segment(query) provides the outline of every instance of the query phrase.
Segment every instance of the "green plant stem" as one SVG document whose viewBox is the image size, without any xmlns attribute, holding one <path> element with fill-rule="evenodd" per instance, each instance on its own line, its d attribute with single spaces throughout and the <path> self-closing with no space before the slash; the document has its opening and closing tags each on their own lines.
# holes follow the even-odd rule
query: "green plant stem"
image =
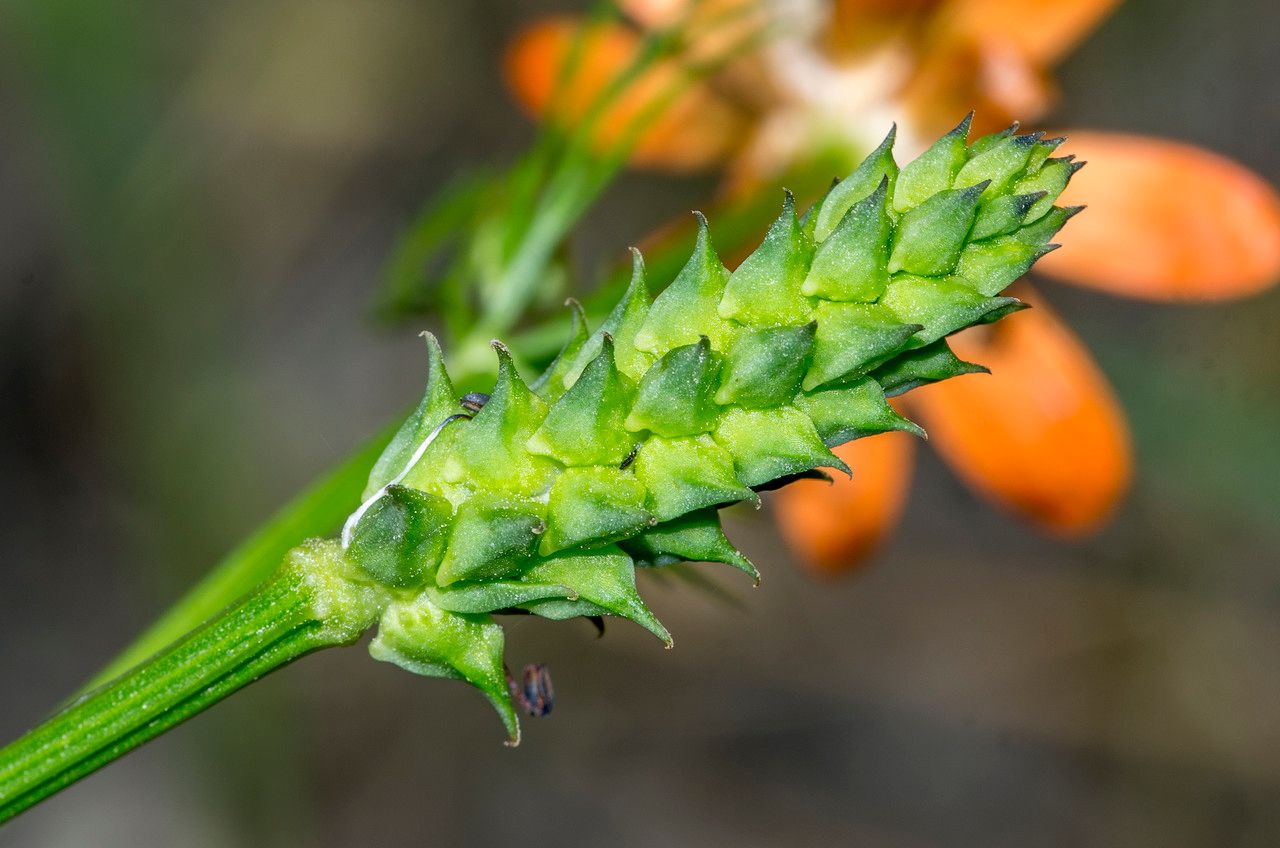
<svg viewBox="0 0 1280 848">
<path fill-rule="evenodd" d="M 172 647 L 106 685 L 86 695 L 0 752 L 0 823 L 8 820 L 36 803 L 212 705 L 250 682 L 316 649 L 349 643 L 371 623 L 375 614 L 368 603 L 335 603 L 328 577 L 316 580 L 315 558 L 309 558 L 310 566 L 292 563 L 273 578 Z"/>
<path fill-rule="evenodd" d="M 278 567 L 285 553 L 306 538 L 329 534 L 342 523 L 360 499 L 371 468 L 396 428 L 391 427 L 358 449 L 301 493 L 219 563 L 90 681 L 82 691 L 87 691 L 117 677 L 170 645 L 270 576 Z"/>
</svg>

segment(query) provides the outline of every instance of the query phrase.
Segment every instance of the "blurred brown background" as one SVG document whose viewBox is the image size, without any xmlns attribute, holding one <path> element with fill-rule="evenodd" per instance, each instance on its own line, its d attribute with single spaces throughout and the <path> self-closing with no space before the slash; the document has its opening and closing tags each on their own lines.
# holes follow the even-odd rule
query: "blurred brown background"
<svg viewBox="0 0 1280 848">
<path fill-rule="evenodd" d="M 307 658 L 19 819 L 0 834 L 0 843 L 27 846 L 517 845 L 1244 846 L 1280 845 L 1280 335 L 1280 291 L 1240 303 L 1194 308 L 1144 305 L 1053 285 L 1048 294 L 1096 353 L 1129 410 L 1138 454 L 1138 486 L 1111 528 L 1087 543 L 1052 544 L 978 502 L 926 455 L 902 531 L 860 576 L 819 583 L 795 568 L 762 515 L 739 514 L 730 531 L 766 574 L 758 592 L 734 573 L 715 573 L 737 603 L 652 585 L 651 604 L 678 638 L 670 654 L 636 628 L 618 623 L 597 643 L 588 624 L 513 623 L 511 661 L 549 661 L 560 697 L 551 718 L 529 723 L 520 749 L 505 750 L 500 727 L 479 695 L 458 684 L 420 680 L 350 649 Z M 0 9 L 0 739 L 9 740 L 39 720 L 274 507 L 418 394 L 422 363 L 415 327 L 380 327 L 369 314 L 374 280 L 398 232 L 427 195 L 464 166 L 507 161 L 532 135 L 501 89 L 497 58 L 521 22 L 564 4 L 395 0 L 242 2 L 9 0 Z M 1205 144 L 1280 182 L 1279 7 L 1271 0 L 1131 0 L 1062 67 L 1061 123 L 1148 132 Z M 700 202 L 712 183 L 631 174 L 611 192 L 580 238 L 590 261 L 610 260 L 641 233 Z"/>
</svg>

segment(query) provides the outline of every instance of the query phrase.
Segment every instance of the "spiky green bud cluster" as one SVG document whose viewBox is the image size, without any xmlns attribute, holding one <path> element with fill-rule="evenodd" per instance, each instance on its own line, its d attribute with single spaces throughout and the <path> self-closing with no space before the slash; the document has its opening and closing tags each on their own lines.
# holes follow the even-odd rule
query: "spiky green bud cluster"
<svg viewBox="0 0 1280 848">
<path fill-rule="evenodd" d="M 500 370 L 491 398 L 468 420 L 440 423 L 465 411 L 446 372 L 439 344 L 428 334 L 429 371 L 426 395 L 372 472 L 367 503 L 350 530 L 347 557 L 393 595 L 370 649 L 374 656 L 423 674 L 461 678 L 479 687 L 496 706 L 514 740 L 519 730 L 504 676 L 502 629 L 490 614 L 518 609 L 550 618 L 611 615 L 632 619 L 670 645 L 670 636 L 636 592 L 635 568 L 695 560 L 727 563 L 758 579 L 755 567 L 723 536 L 717 511 L 728 504 L 758 500 L 757 491 L 824 467 L 850 471 L 829 448 L 859 437 L 891 430 L 921 431 L 890 408 L 885 398 L 922 384 L 982 369 L 955 358 L 944 337 L 966 327 L 999 319 L 1023 305 L 999 293 L 1054 246 L 1048 242 L 1074 211 L 1052 205 L 1077 165 L 1050 155 L 1060 142 L 1009 130 L 966 143 L 968 119 L 901 170 L 892 156 L 893 135 L 801 218 L 790 195 L 761 245 L 731 273 L 717 256 L 702 216 L 694 253 L 672 284 L 651 300 L 639 252 L 628 291 L 600 328 L 591 333 L 576 305 L 571 337 L 549 369 L 530 386 L 522 380 L 505 347 L 495 342 Z"/>
</svg>

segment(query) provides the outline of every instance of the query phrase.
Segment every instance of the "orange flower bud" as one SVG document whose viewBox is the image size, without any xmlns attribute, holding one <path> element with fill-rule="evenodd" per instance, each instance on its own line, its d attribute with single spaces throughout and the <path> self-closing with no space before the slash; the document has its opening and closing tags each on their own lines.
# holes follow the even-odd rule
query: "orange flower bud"
<svg viewBox="0 0 1280 848">
<path fill-rule="evenodd" d="M 919 389 L 910 395 L 909 404 L 930 435 L 931 444 L 966 482 L 985 496 L 1057 534 L 1071 536 L 1094 530 L 1108 517 L 1127 488 L 1131 474 L 1130 448 L 1124 416 L 1106 381 L 1079 339 L 1025 286 L 1016 294 L 1036 307 L 992 326 L 969 329 L 950 340 L 961 358 L 976 358 L 991 368 L 991 374 L 965 376 Z"/>
<path fill-rule="evenodd" d="M 604 90 L 626 69 L 641 47 L 641 35 L 618 24 L 585 24 L 569 18 L 553 18 L 537 22 L 519 34 L 509 47 L 506 59 L 506 80 L 517 101 L 534 116 L 571 123 L 581 120 Z M 633 164 L 678 171 L 690 171 L 710 166 L 725 156 L 742 131 L 742 117 L 701 80 L 679 80 L 687 72 L 671 59 L 656 60 L 619 94 L 602 114 L 594 139 L 598 148 L 605 151 L 622 140 L 635 121 L 658 100 L 669 95 L 673 85 L 685 86 L 671 104 L 651 117 L 630 158 Z M 574 71 L 564 80 L 561 70 L 574 49 L 575 38 L 584 38 Z"/>
</svg>

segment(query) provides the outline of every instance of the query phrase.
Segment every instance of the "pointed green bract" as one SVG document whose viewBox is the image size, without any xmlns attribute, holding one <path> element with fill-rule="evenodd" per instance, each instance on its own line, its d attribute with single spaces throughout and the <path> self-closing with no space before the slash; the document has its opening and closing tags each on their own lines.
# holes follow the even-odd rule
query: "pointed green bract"
<svg viewBox="0 0 1280 848">
<path fill-rule="evenodd" d="M 858 377 L 901 350 L 923 326 L 903 319 L 892 310 L 881 304 L 860 304 L 825 302 L 816 310 L 817 326 L 812 362 L 803 382 L 805 391 L 836 381 Z"/>
<path fill-rule="evenodd" d="M 367 511 L 355 527 L 347 553 L 349 558 L 373 579 L 385 585 L 398 588 L 416 587 L 424 583 L 443 558 L 454 513 L 451 504 L 441 496 L 393 484 Z"/>
<path fill-rule="evenodd" d="M 627 289 L 618 305 L 612 311 L 598 331 L 585 343 L 565 377 L 565 387 L 572 385 L 589 362 L 597 356 L 603 346 L 605 337 L 610 336 L 614 341 L 615 359 L 618 369 L 635 381 L 649 367 L 653 358 L 637 348 L 634 341 L 649 314 L 650 302 L 642 256 L 633 247 L 633 273 Z"/>
<path fill-rule="evenodd" d="M 637 380 L 652 365 L 653 357 L 638 349 L 634 341 L 647 317 L 650 307 L 650 300 L 642 254 L 632 247 L 633 265 L 632 280 L 618 313 L 615 325 L 607 322 L 602 329 L 612 334 L 615 341 L 617 364 L 620 370 L 633 380 Z"/>
<path fill-rule="evenodd" d="M 829 300 L 869 302 L 877 300 L 882 294 L 888 281 L 887 260 L 892 227 L 887 208 L 889 182 L 885 177 L 873 193 L 853 206 L 828 238 L 818 247 L 800 291 L 804 295 L 824 298 Z"/>
<path fill-rule="evenodd" d="M 730 328 L 719 314 L 719 306 L 729 275 L 712 246 L 708 225 L 704 216 L 697 214 L 698 232 L 693 254 L 671 285 L 656 298 L 633 342 L 637 349 L 660 357 L 675 347 L 695 343 L 705 335 L 719 348 Z"/>
<path fill-rule="evenodd" d="M 546 559 L 531 568 L 529 579 L 568 586 L 574 593 L 574 598 L 604 613 L 626 618 L 640 625 L 670 646 L 671 635 L 649 610 L 636 590 L 634 566 L 630 557 L 615 547 L 599 551 L 567 553 Z M 569 602 L 542 601 L 528 604 L 527 608 L 534 613 L 555 618 L 561 617 L 557 613 L 565 610 Z"/>
<path fill-rule="evenodd" d="M 809 320 L 812 304 L 801 292 L 813 247 L 807 243 L 795 214 L 793 197 L 788 191 L 780 216 L 771 227 L 760 246 L 730 275 L 718 308 L 720 316 L 751 327 L 767 327 L 806 324 Z"/>
<path fill-rule="evenodd" d="M 546 528 L 544 517 L 545 506 L 537 501 L 487 493 L 478 493 L 459 506 L 446 552 L 437 572 L 436 581 L 439 586 L 447 586 L 457 581 L 501 578 L 517 574 L 535 551 L 539 538 Z"/>
<path fill-rule="evenodd" d="M 758 584 L 760 577 L 755 566 L 731 544 L 722 531 L 718 510 L 706 509 L 660 524 L 622 543 L 621 547 L 635 559 L 636 564 L 648 567 L 660 567 L 686 561 L 722 563 L 730 565 L 746 573 Z"/>
<path fill-rule="evenodd" d="M 904 272 L 926 276 L 937 276 L 951 273 L 959 259 L 975 216 L 979 198 L 987 186 L 985 182 L 967 188 L 940 192 L 919 205 L 907 211 L 898 223 L 888 264 L 888 271 L 893 274 Z"/>
<path fill-rule="evenodd" d="M 1044 216 L 1024 225 L 1011 236 L 1029 245 L 1042 246 L 1049 244 L 1051 240 L 1073 216 L 1083 211 L 1084 207 L 1058 207 L 1054 206 Z"/>
<path fill-rule="evenodd" d="M 1032 193 L 1016 195 L 1002 195 L 987 203 L 980 204 L 970 236 L 971 240 L 978 241 L 1013 232 L 1026 222 L 1029 212 L 1037 202 L 1045 196 L 1045 192 L 1038 191 Z"/>
<path fill-rule="evenodd" d="M 379 464 L 345 552 L 353 571 L 393 599 L 373 652 L 416 671 L 466 678 L 482 688 L 513 727 L 501 672 L 501 631 L 486 614 L 519 609 L 549 618 L 622 615 L 670 641 L 635 589 L 635 566 L 658 567 L 699 560 L 727 563 L 757 578 L 756 569 L 724 537 L 717 510 L 802 476 L 824 476 L 820 467 L 851 471 L 830 449 L 838 444 L 892 430 L 924 434 L 886 400 L 920 385 L 986 369 L 957 359 L 944 337 L 975 324 L 998 319 L 1023 305 L 1000 293 L 1054 245 L 1051 240 L 1076 210 L 1052 205 L 1077 164 L 1050 156 L 1059 143 L 1016 134 L 1016 127 L 966 144 L 968 119 L 900 172 L 892 154 L 893 133 L 846 179 L 838 183 L 799 220 L 791 196 L 761 244 L 731 275 L 719 260 L 701 215 L 693 254 L 673 282 L 651 302 L 642 259 L 636 254 L 628 290 L 600 327 L 591 333 L 575 304 L 568 343 L 534 386 L 525 386 L 505 349 L 498 345 L 499 373 L 493 395 L 466 421 L 433 339 L 428 338 L 429 378 L 426 396 Z"/>
<path fill-rule="evenodd" d="M 1047 160 L 1037 171 L 1028 174 L 1017 181 L 1014 186 L 1015 190 L 1022 193 L 1045 192 L 1029 209 L 1026 216 L 1026 223 L 1037 221 L 1053 208 L 1054 199 L 1064 190 L 1072 174 L 1081 167 L 1083 163 L 1076 163 L 1068 159 L 1054 159 Z"/>
<path fill-rule="evenodd" d="M 1057 137 L 1049 139 L 1041 139 L 1035 143 L 1024 170 L 1024 175 L 1035 174 L 1058 147 L 1066 141 L 1066 137 Z"/>
<path fill-rule="evenodd" d="M 794 400 L 794 406 L 811 420 L 814 428 L 825 445 L 831 447 L 866 436 L 894 430 L 908 431 L 923 437 L 924 431 L 915 424 L 897 413 L 886 401 L 885 391 L 877 380 L 866 377 L 845 386 L 800 393 Z"/>
<path fill-rule="evenodd" d="M 756 500 L 755 493 L 736 476 L 733 457 L 709 436 L 670 439 L 654 436 L 645 442 L 635 459 L 635 475 L 648 489 L 648 507 L 659 521 L 670 520 L 693 510 L 745 500 Z"/>
<path fill-rule="evenodd" d="M 956 176 L 966 161 L 966 141 L 974 113 L 970 113 L 957 127 L 934 143 L 929 149 L 903 168 L 898 178 L 894 193 L 893 209 L 900 213 L 918 205 L 939 192 L 951 188 Z"/>
<path fill-rule="evenodd" d="M 368 650 L 375 659 L 393 663 L 411 672 L 426 676 L 461 679 L 479 688 L 490 701 L 502 719 L 512 743 L 519 742 L 519 726 L 506 684 L 503 662 L 504 636 L 502 628 L 489 617 L 453 613 L 436 606 L 423 594 L 410 601 L 392 603 L 385 611 L 380 621 L 377 633 Z"/>
<path fill-rule="evenodd" d="M 719 409 L 714 400 L 714 393 L 719 380 L 720 358 L 712 351 L 709 339 L 703 337 L 699 342 L 670 350 L 644 376 L 637 391 L 635 401 L 625 423 L 627 429 L 634 432 L 646 430 L 661 436 L 670 437 L 693 435 L 710 431 L 719 415 Z"/>
<path fill-rule="evenodd" d="M 811 244 L 817 244 L 816 232 L 818 213 L 830 194 L 839 184 L 839 178 L 833 180 L 828 188 L 800 217 L 800 224 L 801 232 L 806 241 Z"/>
<path fill-rule="evenodd" d="M 818 323 L 812 321 L 799 327 L 781 327 L 744 331 L 737 335 L 721 368 L 720 385 L 713 400 L 720 406 L 733 405 L 750 408 L 776 407 L 787 402 L 797 391 L 808 368 Z"/>
<path fill-rule="evenodd" d="M 913 337 L 913 341 L 921 345 L 930 343 L 973 324 L 986 323 L 1022 306 L 1021 302 L 1011 297 L 989 297 L 956 279 L 932 280 L 903 274 L 891 283 L 883 301 L 884 305 L 905 320 L 922 327 Z"/>
<path fill-rule="evenodd" d="M 600 544 L 634 535 L 655 522 L 646 505 L 648 490 L 631 472 L 608 466 L 567 469 L 559 475 L 549 494 L 546 530 L 540 543 L 539 552 L 545 555 L 587 543 Z"/>
<path fill-rule="evenodd" d="M 606 336 L 600 353 L 593 359 L 570 389 L 552 405 L 541 425 L 528 439 L 526 447 L 531 453 L 552 458 L 568 466 L 616 465 L 624 461 L 637 442 L 622 426 L 631 407 L 633 390 L 614 365 L 614 345 L 612 339 Z"/>
<path fill-rule="evenodd" d="M 734 409 L 727 413 L 714 435 L 716 440 L 733 458 L 738 479 L 749 486 L 760 486 L 773 480 L 804 472 L 822 466 L 837 468 L 848 473 L 848 466 L 828 449 L 817 432 L 811 419 L 795 408 L 780 407 L 767 410 Z"/>
<path fill-rule="evenodd" d="M 989 373 L 988 369 L 980 365 L 962 360 L 957 357 L 945 340 L 940 340 L 923 347 L 900 354 L 871 372 L 871 377 L 881 386 L 886 397 L 893 397 L 921 386 L 963 375 Z"/>
<path fill-rule="evenodd" d="M 569 337 L 560 352 L 540 377 L 530 385 L 531 390 L 544 396 L 549 402 L 553 402 L 564 393 L 568 385 L 565 378 L 573 371 L 579 353 L 587 342 L 590 336 L 585 314 L 581 305 L 577 300 L 571 298 L 565 303 L 571 310 L 571 321 Z"/>
<path fill-rule="evenodd" d="M 459 461 L 451 481 L 522 495 L 534 495 L 546 490 L 554 475 L 554 466 L 548 460 L 529 451 L 525 445 L 547 415 L 547 403 L 528 388 L 519 375 L 509 353 L 504 346 L 495 343 L 500 363 L 496 386 L 490 398 L 471 420 L 450 429 L 457 445 L 456 454 Z"/>
<path fill-rule="evenodd" d="M 958 189 L 988 182 L 994 192 L 1001 192 L 1025 167 L 1041 134 L 1021 136 L 1011 134 L 994 141 L 968 160 L 957 175 L 954 184 Z"/>
<path fill-rule="evenodd" d="M 461 411 L 456 393 L 447 373 L 439 343 L 434 334 L 423 332 L 428 354 L 427 387 L 422 400 L 397 431 L 373 468 L 363 496 L 367 498 L 399 475 L 405 468 L 418 447 L 431 431 L 447 416 Z"/>
<path fill-rule="evenodd" d="M 976 291 L 988 296 L 993 296 L 1006 288 L 1026 273 L 1030 268 L 1047 250 L 1045 246 L 1028 245 L 1014 235 L 1000 237 L 983 242 L 968 245 L 962 253 L 956 269 L 956 276 Z"/>
<path fill-rule="evenodd" d="M 817 213 L 814 230 L 814 239 L 819 242 L 825 241 L 855 204 L 872 193 L 882 181 L 887 181 L 888 192 L 893 192 L 899 169 L 893 155 L 893 147 L 896 136 L 896 124 L 883 141 L 859 166 L 851 175 L 834 186 L 828 193 Z"/>
</svg>

